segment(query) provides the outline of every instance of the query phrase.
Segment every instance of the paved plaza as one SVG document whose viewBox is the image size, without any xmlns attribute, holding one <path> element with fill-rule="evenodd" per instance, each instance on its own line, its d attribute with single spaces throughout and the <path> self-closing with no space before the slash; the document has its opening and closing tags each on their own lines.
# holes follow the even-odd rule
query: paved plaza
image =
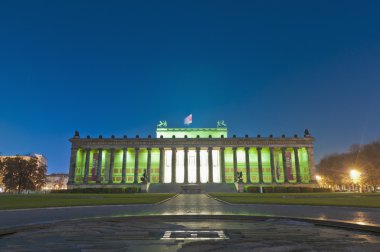
<svg viewBox="0 0 380 252">
<path fill-rule="evenodd" d="M 380 236 L 372 233 L 325 227 L 298 221 L 274 219 L 241 219 L 231 220 L 223 218 L 217 219 L 212 218 L 195 220 L 178 216 L 125 217 L 92 219 L 62 222 L 48 225 L 41 225 L 0 237 L 0 250 L 5 252 L 36 251 L 81 251 L 85 252 L 106 251 L 211 251 L 335 251 L 377 251 L 380 246 Z M 222 231 L 226 239 L 210 240 L 193 238 L 189 239 L 163 239 L 167 232 L 179 232 L 187 231 L 191 233 L 212 231 L 213 230 Z"/>
<path fill-rule="evenodd" d="M 289 251 L 377 251 L 380 246 L 380 210 L 339 207 L 328 207 L 277 205 L 233 205 L 218 201 L 204 194 L 181 194 L 160 204 L 148 205 L 73 207 L 62 208 L 11 210 L 0 211 L 0 251 L 104 251 L 235 251 Z M 370 224 L 378 227 L 376 232 L 369 232 L 331 227 L 314 221 L 296 220 L 292 218 L 301 218 L 321 220 L 336 220 L 359 224 Z M 225 238 L 216 240 L 214 235 L 207 238 L 206 233 L 223 232 Z M 176 237 L 164 234 L 180 234 L 186 231 L 190 236 L 185 239 Z"/>
<path fill-rule="evenodd" d="M 82 207 L 70 207 L 38 209 L 12 210 L 0 210 L 0 228 L 3 228 L 53 222 L 57 221 L 99 217 L 145 216 L 148 215 L 236 215 L 301 218 L 325 220 L 341 221 L 358 224 L 380 226 L 380 209 L 376 208 L 333 207 L 329 206 L 280 205 L 258 204 L 227 204 L 216 200 L 204 194 L 180 194 L 175 197 L 161 204 L 143 205 L 94 206 Z"/>
</svg>

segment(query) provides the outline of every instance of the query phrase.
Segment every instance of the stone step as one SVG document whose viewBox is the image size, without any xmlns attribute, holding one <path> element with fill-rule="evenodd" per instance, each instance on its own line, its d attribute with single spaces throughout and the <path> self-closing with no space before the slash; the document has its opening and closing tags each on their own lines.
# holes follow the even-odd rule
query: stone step
<svg viewBox="0 0 380 252">
<path fill-rule="evenodd" d="M 205 183 L 195 184 L 173 183 L 151 183 L 149 188 L 149 192 L 152 193 L 206 193 L 221 192 L 232 193 L 236 192 L 236 189 L 234 184 L 232 183 L 228 184 L 224 183 Z"/>
</svg>

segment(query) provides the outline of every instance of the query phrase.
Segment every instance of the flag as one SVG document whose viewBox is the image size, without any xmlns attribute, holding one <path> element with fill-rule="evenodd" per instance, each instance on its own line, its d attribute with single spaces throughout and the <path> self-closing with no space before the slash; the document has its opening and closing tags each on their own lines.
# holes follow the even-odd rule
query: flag
<svg viewBox="0 0 380 252">
<path fill-rule="evenodd" d="M 191 114 L 184 119 L 184 124 L 187 125 L 191 124 L 192 122 L 192 114 Z"/>
</svg>

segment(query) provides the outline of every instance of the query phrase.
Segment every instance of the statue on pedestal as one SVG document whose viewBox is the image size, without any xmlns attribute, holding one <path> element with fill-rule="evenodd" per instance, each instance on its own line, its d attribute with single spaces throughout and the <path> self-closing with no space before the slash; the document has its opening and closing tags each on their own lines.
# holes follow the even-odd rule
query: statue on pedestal
<svg viewBox="0 0 380 252">
<path fill-rule="evenodd" d="M 148 176 L 145 168 L 144 171 L 144 172 L 141 178 L 139 179 L 143 182 L 141 183 L 147 183 L 148 181 Z"/>
<path fill-rule="evenodd" d="M 240 171 L 241 172 L 237 172 L 237 177 L 236 182 L 238 183 L 242 183 L 243 181 L 243 173 Z"/>
</svg>

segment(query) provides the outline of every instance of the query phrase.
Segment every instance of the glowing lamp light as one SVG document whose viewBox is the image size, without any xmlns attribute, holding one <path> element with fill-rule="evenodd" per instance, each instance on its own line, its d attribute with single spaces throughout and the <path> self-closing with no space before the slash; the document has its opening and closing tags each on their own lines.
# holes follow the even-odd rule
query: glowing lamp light
<svg viewBox="0 0 380 252">
<path fill-rule="evenodd" d="M 354 169 L 353 168 L 350 172 L 350 176 L 351 180 L 354 180 L 352 181 L 356 182 L 360 179 L 361 173 L 358 171 Z"/>
<path fill-rule="evenodd" d="M 319 181 L 322 179 L 321 176 L 317 175 L 316 176 L 316 180 Z"/>
</svg>

